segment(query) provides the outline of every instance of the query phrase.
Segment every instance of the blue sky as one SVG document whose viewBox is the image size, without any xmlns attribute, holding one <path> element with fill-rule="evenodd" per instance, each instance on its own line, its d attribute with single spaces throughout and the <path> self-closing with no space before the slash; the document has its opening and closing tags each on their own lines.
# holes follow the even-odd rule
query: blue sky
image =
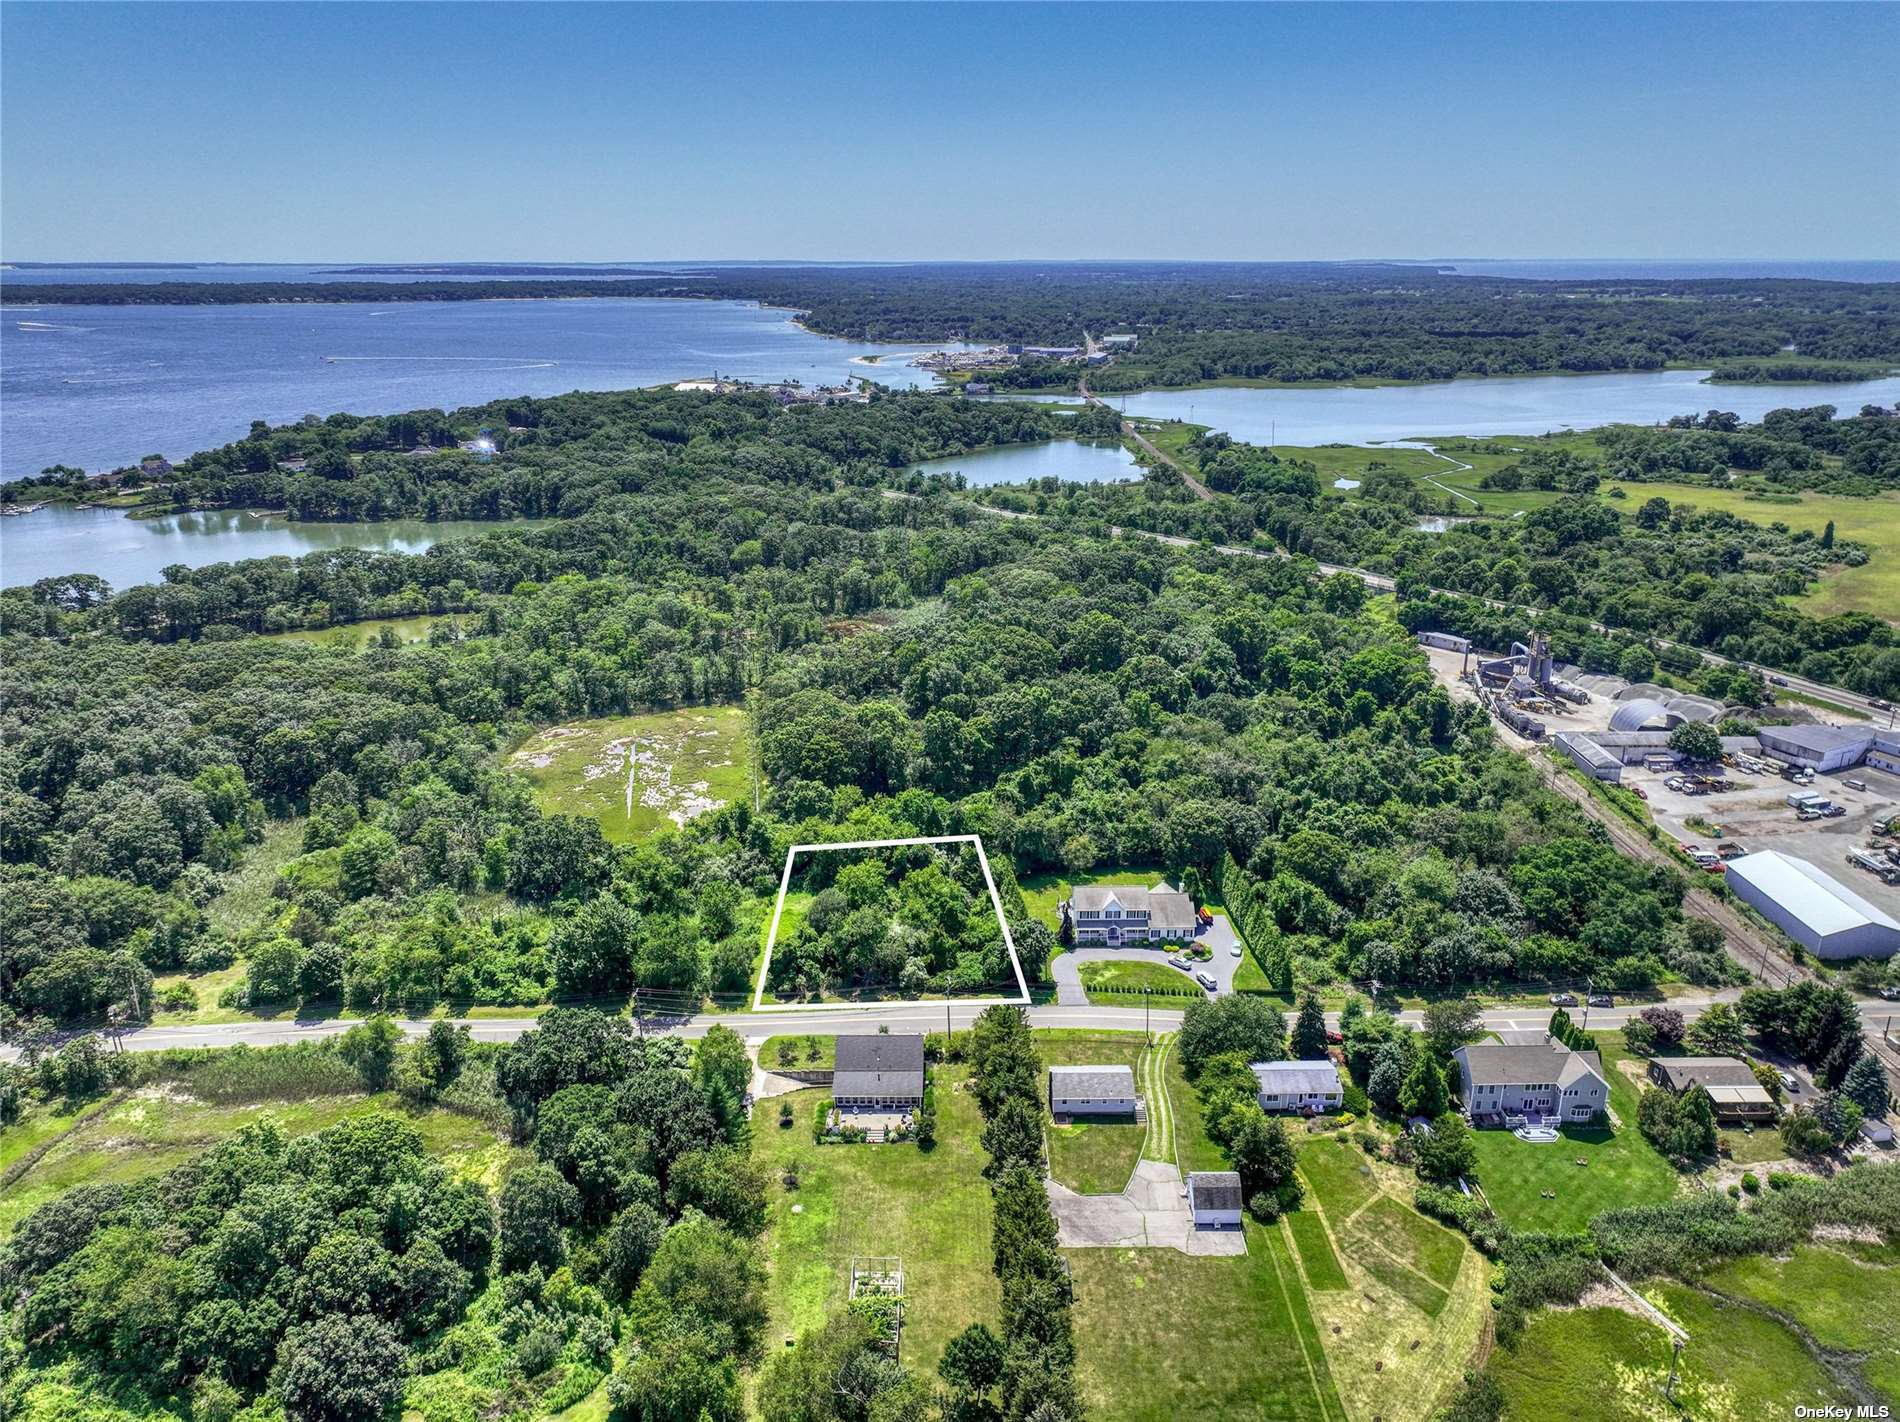
<svg viewBox="0 0 1900 1422">
<path fill-rule="evenodd" d="M 1892 257 L 1900 252 L 1900 161 L 1891 57 L 1900 50 L 1900 5 L 791 6 L 10 4 L 0 16 L 0 254 L 11 260 L 344 260 L 880 258 Z"/>
</svg>

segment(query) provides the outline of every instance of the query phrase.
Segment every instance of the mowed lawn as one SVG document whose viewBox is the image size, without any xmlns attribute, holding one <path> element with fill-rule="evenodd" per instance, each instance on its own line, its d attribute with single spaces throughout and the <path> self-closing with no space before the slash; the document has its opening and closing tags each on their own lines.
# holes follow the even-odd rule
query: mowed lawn
<svg viewBox="0 0 1900 1422">
<path fill-rule="evenodd" d="M 811 1137 L 814 1112 L 829 1093 L 820 1088 L 791 1094 L 796 1120 L 790 1129 L 779 1127 L 777 1101 L 768 1102 L 754 1124 L 754 1153 L 771 1167 L 766 1245 L 770 1261 L 770 1346 L 814 1328 L 846 1303 L 852 1258 L 898 1256 L 904 1265 L 906 1299 L 903 1360 L 911 1369 L 932 1373 L 948 1341 L 974 1321 L 999 1327 L 1000 1289 L 991 1267 L 991 1197 L 982 1172 L 981 1119 L 973 1098 L 958 1088 L 966 1075 L 961 1067 L 940 1065 L 934 1069 L 939 1141 L 928 1153 L 911 1143 L 816 1146 Z M 799 1180 L 796 1190 L 784 1187 L 784 1170 L 795 1163 Z"/>
<path fill-rule="evenodd" d="M 1079 1381 L 1090 1415 L 1120 1422 L 1167 1422 L 1224 1418 L 1282 1422 L 1344 1422 L 1348 1415 L 1341 1405 L 1297 1269 L 1281 1231 L 1248 1221 L 1245 1258 L 1191 1258 L 1170 1248 L 1068 1250 L 1073 1269 Z"/>
<path fill-rule="evenodd" d="M 1292 1248 L 1279 1226 L 1264 1227 L 1250 1220 L 1245 1225 L 1248 1253 L 1240 1258 L 1193 1258 L 1171 1249 L 1069 1249 L 1074 1281 L 1079 1381 L 1091 1415 L 1120 1422 L 1168 1422 L 1204 1418 L 1259 1419 L 1263 1422 L 1345 1422 L 1346 1418 Z M 1183 1169 L 1225 1169 L 1217 1147 L 1204 1137 L 1198 1100 L 1171 1055 L 1162 1076 L 1174 1115 L 1177 1160 Z"/>
<path fill-rule="evenodd" d="M 1565 1126 L 1560 1141 L 1540 1144 L 1520 1141 L 1508 1130 L 1473 1131 L 1477 1152 L 1477 1179 L 1493 1208 L 1511 1225 L 1521 1230 L 1565 1232 L 1583 1229 L 1596 1214 L 1617 1206 L 1659 1202 L 1672 1198 L 1679 1188 L 1679 1173 L 1643 1138 L 1636 1126 L 1639 1089 L 1615 1063 L 1626 1056 L 1620 1031 L 1595 1033 L 1611 1089 L 1611 1106 L 1620 1125 L 1613 1129 Z"/>
<path fill-rule="evenodd" d="M 1515 1347 L 1495 1350 L 1487 1367 L 1506 1399 L 1503 1416 L 1510 1422 L 1653 1422 L 1677 1416 L 1719 1422 L 1792 1417 L 1796 1406 L 1853 1402 L 1790 1332 L 1766 1316 L 1738 1304 L 1726 1304 L 1686 1286 L 1672 1283 L 1645 1289 L 1646 1295 L 1689 1333 L 1691 1341 L 1682 1351 L 1677 1411 L 1662 1396 L 1671 1365 L 1671 1344 L 1663 1329 L 1625 1309 L 1599 1307 L 1535 1313 Z"/>
<path fill-rule="evenodd" d="M 1047 1122 L 1046 1133 L 1051 1175 L 1059 1182 L 1083 1194 L 1113 1194 L 1124 1188 L 1140 1156 L 1147 1127 L 1130 1117 L 1075 1121 L 1068 1125 Z M 1141 1034 L 1063 1030 L 1036 1032 L 1036 1047 L 1045 1066 L 1121 1065 L 1138 1074 L 1145 1041 Z"/>
<path fill-rule="evenodd" d="M 1143 996 L 1150 994 L 1171 999 L 1193 1000 L 1206 996 L 1188 975 L 1161 963 L 1142 960 L 1084 962 L 1079 967 L 1079 976 L 1091 1002 L 1122 1007 L 1139 1006 Z M 1171 1001 L 1161 1004 L 1178 1009 L 1185 1003 Z"/>
<path fill-rule="evenodd" d="M 1377 1161 L 1337 1133 L 1301 1134 L 1299 1150 L 1300 1173 L 1308 1192 L 1301 1208 L 1283 1218 L 1298 1255 L 1339 1395 L 1352 1417 L 1380 1415 L 1390 1422 L 1428 1417 L 1469 1360 L 1489 1309 L 1488 1266 L 1463 1238 L 1421 1215 L 1410 1205 L 1411 1172 Z"/>
<path fill-rule="evenodd" d="M 543 811 L 596 818 L 607 840 L 617 843 L 631 842 L 752 794 L 753 748 L 745 711 L 734 705 L 573 722 L 536 732 L 509 757 L 508 765 L 526 776 Z"/>
</svg>

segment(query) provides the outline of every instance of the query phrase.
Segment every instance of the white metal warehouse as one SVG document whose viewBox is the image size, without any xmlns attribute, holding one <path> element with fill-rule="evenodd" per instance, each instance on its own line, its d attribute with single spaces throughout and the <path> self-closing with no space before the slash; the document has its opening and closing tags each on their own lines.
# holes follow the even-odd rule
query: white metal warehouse
<svg viewBox="0 0 1900 1422">
<path fill-rule="evenodd" d="M 1725 878 L 1729 889 L 1819 958 L 1890 957 L 1900 950 L 1900 922 L 1805 860 L 1775 851 L 1762 851 L 1729 861 Z"/>
</svg>

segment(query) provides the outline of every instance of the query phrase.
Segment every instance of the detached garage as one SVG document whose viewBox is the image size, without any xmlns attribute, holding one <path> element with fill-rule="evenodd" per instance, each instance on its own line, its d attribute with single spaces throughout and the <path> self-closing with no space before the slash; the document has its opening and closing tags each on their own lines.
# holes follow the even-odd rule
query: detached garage
<svg viewBox="0 0 1900 1422">
<path fill-rule="evenodd" d="M 1193 1224 L 1197 1228 L 1237 1228 L 1241 1225 L 1242 1187 L 1240 1176 L 1234 1172 L 1194 1172 L 1188 1176 L 1188 1195 Z"/>
<path fill-rule="evenodd" d="M 1726 883 L 1733 892 L 1805 948 L 1824 960 L 1857 957 L 1889 957 L 1900 951 L 1900 922 L 1805 860 L 1775 851 L 1762 851 L 1728 861 Z"/>
<path fill-rule="evenodd" d="M 1048 1097 L 1051 1114 L 1057 1116 L 1094 1115 L 1133 1116 L 1136 1112 L 1136 1088 L 1132 1069 L 1124 1065 L 1053 1066 L 1049 1070 Z"/>
</svg>

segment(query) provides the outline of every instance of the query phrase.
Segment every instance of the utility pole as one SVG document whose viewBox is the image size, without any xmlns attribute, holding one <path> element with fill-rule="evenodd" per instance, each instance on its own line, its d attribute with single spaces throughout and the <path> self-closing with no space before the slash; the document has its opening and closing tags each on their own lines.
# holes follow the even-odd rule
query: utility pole
<svg viewBox="0 0 1900 1422">
<path fill-rule="evenodd" d="M 1144 1002 L 1144 1037 L 1147 1044 L 1152 1046 L 1153 1041 L 1151 1029 L 1151 1021 L 1152 987 L 1144 986 L 1143 990 Z"/>
<path fill-rule="evenodd" d="M 1679 1366 L 1682 1343 L 1681 1339 L 1672 1336 L 1672 1361 L 1670 1374 L 1666 1384 L 1665 1393 L 1667 1399 L 1673 1404 L 1675 1400 L 1674 1392 L 1679 1376 Z"/>
<path fill-rule="evenodd" d="M 641 990 L 637 985 L 633 991 L 633 1012 L 639 1037 L 644 1040 L 644 1027 L 640 994 Z"/>
</svg>

